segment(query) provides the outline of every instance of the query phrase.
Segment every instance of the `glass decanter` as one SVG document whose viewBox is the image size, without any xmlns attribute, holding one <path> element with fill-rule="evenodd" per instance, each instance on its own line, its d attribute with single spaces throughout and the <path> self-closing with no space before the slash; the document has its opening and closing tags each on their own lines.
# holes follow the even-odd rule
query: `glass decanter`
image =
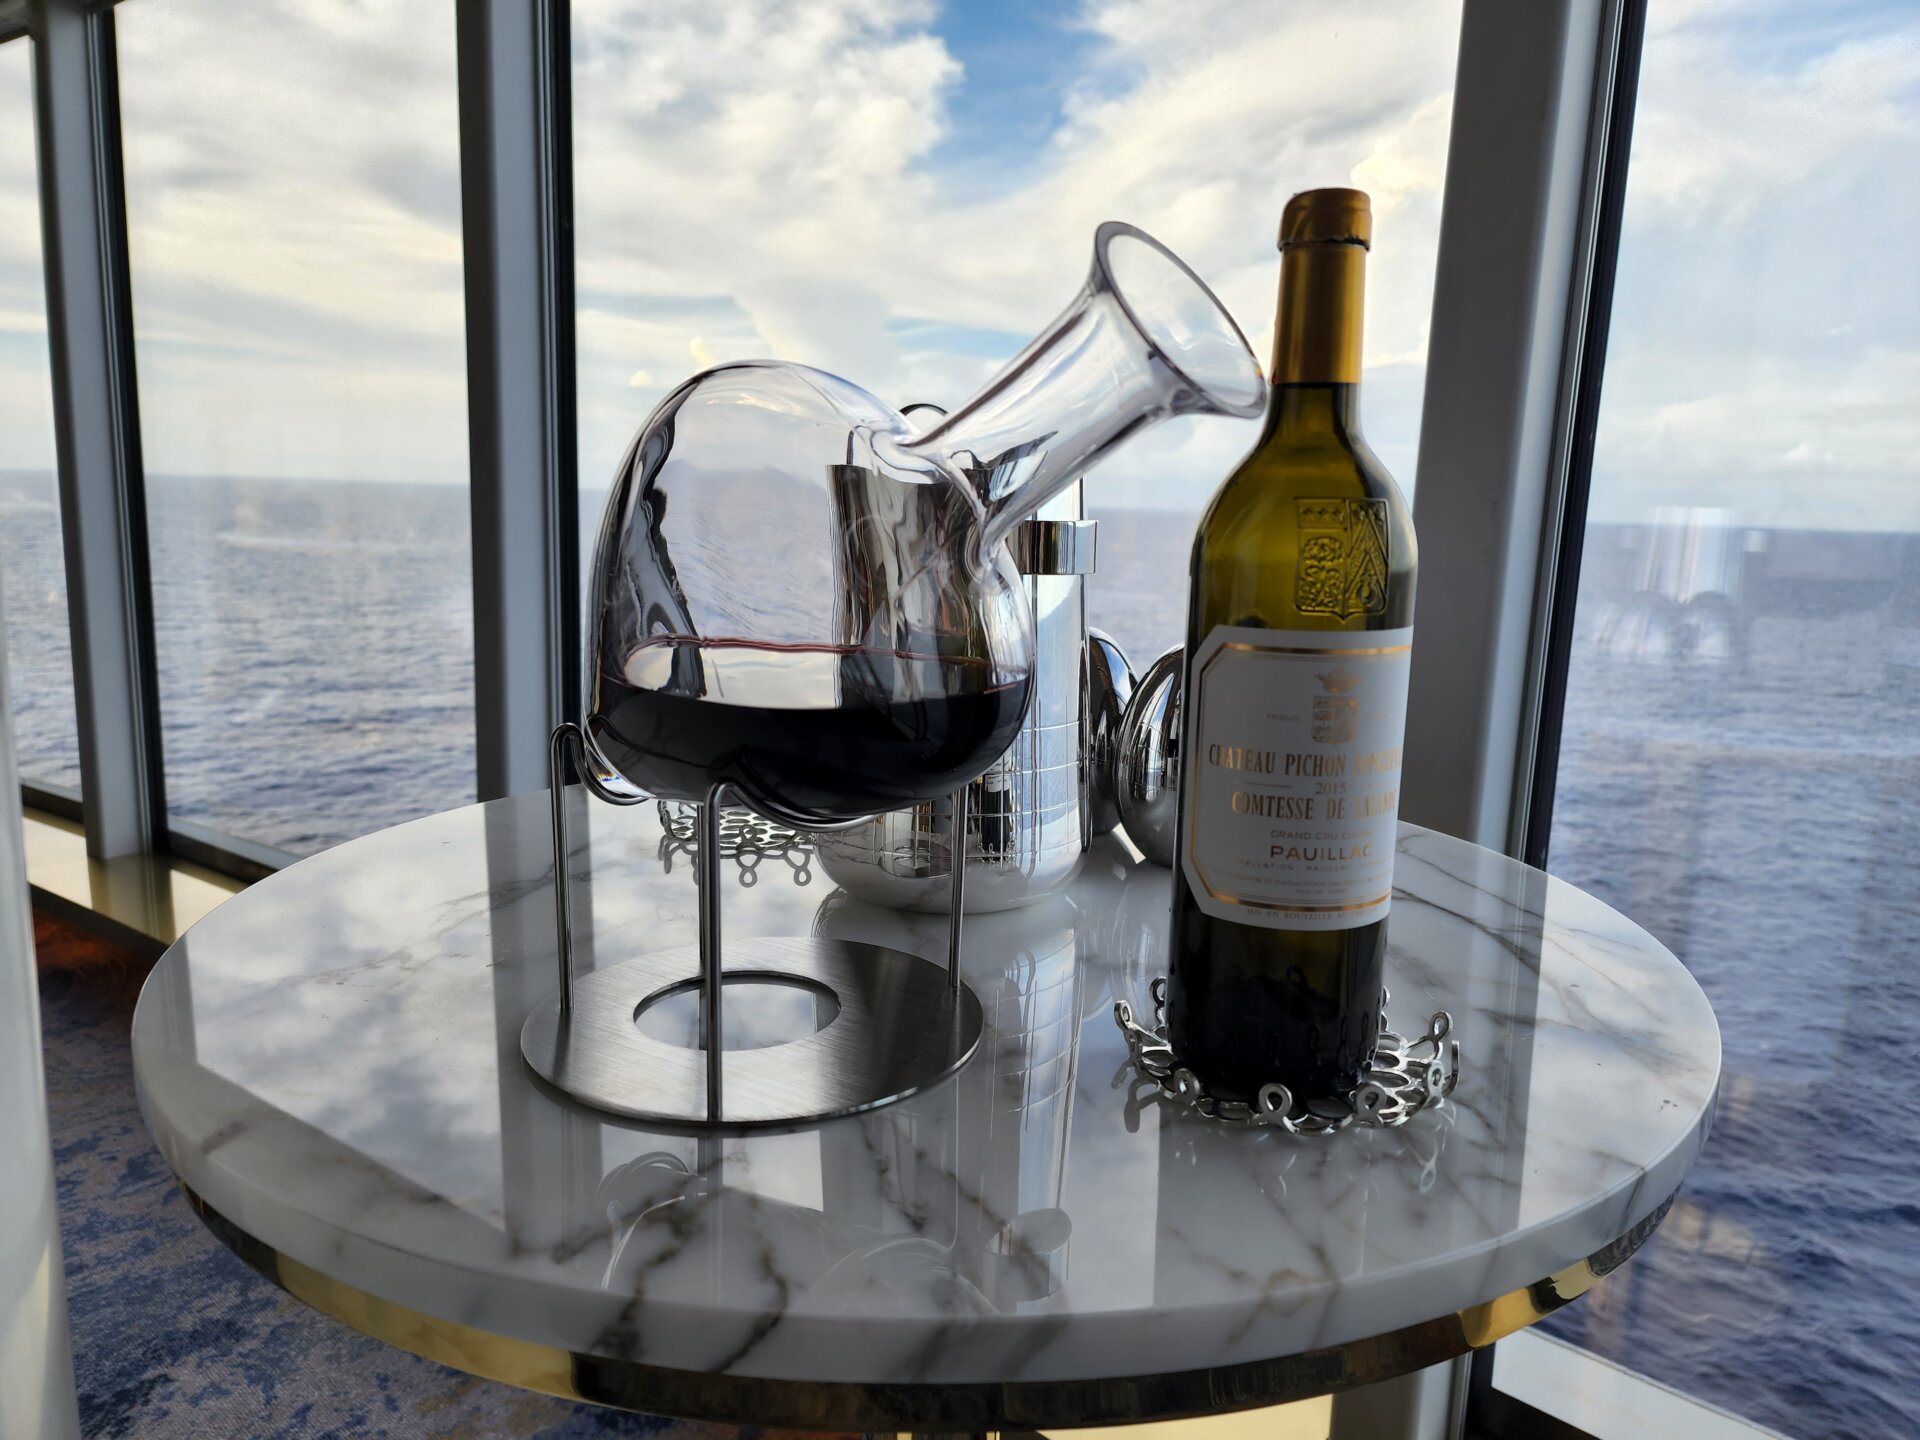
<svg viewBox="0 0 1920 1440">
<path fill-rule="evenodd" d="M 1164 246 L 1134 227 L 1111 221 L 1097 229 L 1090 277 L 1070 307 L 970 401 L 924 431 L 860 387 L 807 366 L 762 360 L 722 366 L 688 379 L 663 401 L 633 440 L 615 476 L 588 578 L 587 736 L 601 780 L 664 798 L 704 801 L 724 784 L 741 803 L 798 827 L 833 824 L 947 795 L 983 772 L 1008 747 L 1028 704 L 1033 638 L 1028 602 L 1006 542 L 1014 526 L 1098 460 L 1157 420 L 1193 412 L 1253 417 L 1264 405 L 1265 383 L 1240 331 L 1204 283 Z"/>
<path fill-rule="evenodd" d="M 982 1036 L 983 1008 L 960 969 L 963 865 L 954 866 L 947 966 L 885 946 L 814 936 L 721 941 L 721 807 L 732 800 L 799 828 L 827 829 L 951 794 L 953 834 L 966 834 L 967 784 L 995 762 L 1019 730 L 1031 695 L 1034 619 L 1007 540 L 1014 526 L 1108 452 L 1153 422 L 1180 413 L 1257 414 L 1265 385 L 1243 337 L 1211 293 L 1178 259 L 1137 229 L 1112 222 L 1098 229 L 1091 277 L 1073 304 L 971 401 L 924 432 L 859 387 L 805 366 L 761 361 L 723 366 L 689 379 L 667 397 L 630 444 L 608 501 L 592 569 L 585 725 L 560 724 L 550 739 L 558 991 L 528 1014 L 520 1042 L 530 1068 L 570 1098 L 634 1119 L 710 1125 L 787 1125 L 858 1112 L 916 1093 L 965 1065 Z M 698 944 L 648 951 L 574 979 L 567 769 L 571 758 L 594 795 L 620 805 L 648 796 L 697 802 Z M 728 1052 L 728 1006 L 770 986 L 800 987 L 833 1001 L 828 1029 L 784 1043 Z M 698 988 L 697 1047 L 666 1044 L 641 1022 L 651 1006 Z"/>
</svg>

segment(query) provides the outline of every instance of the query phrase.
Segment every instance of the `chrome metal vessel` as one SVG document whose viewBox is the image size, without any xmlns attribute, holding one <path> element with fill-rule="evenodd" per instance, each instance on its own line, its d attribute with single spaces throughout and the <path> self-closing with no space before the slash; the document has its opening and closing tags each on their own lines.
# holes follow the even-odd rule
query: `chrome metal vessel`
<svg viewBox="0 0 1920 1440">
<path fill-rule="evenodd" d="M 1179 786 L 1178 770 L 1180 707 L 1185 647 L 1176 647 L 1159 657 L 1141 677 L 1124 713 L 1115 750 L 1114 786 L 1121 826 L 1143 856 L 1157 866 L 1173 866 Z"/>
<path fill-rule="evenodd" d="M 1083 517 L 1082 485 L 1075 482 L 1014 532 L 1011 546 L 1034 615 L 1035 637 L 1031 707 L 1009 750 L 971 786 L 963 909 L 975 913 L 1010 909 L 1055 893 L 1071 880 L 1092 837 L 1111 827 L 1111 784 L 1103 782 L 1102 746 L 1110 746 L 1131 684 L 1122 653 L 1106 636 L 1092 642 L 1086 623 L 1084 577 L 1095 568 L 1096 523 Z M 949 795 L 874 817 L 867 824 L 817 834 L 815 844 L 823 870 L 835 882 L 862 899 L 898 908 L 945 912 L 950 906 L 954 803 Z"/>
</svg>

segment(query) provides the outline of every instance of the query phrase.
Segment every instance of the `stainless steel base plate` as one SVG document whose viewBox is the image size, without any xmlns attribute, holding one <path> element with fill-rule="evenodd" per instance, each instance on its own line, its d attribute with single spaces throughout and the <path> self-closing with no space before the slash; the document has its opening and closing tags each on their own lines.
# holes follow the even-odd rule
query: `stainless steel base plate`
<svg viewBox="0 0 1920 1440">
<path fill-rule="evenodd" d="M 953 986 L 945 968 L 904 952 L 862 943 L 814 938 L 758 938 L 728 942 L 722 966 L 723 983 L 753 980 L 817 987 L 833 994 L 839 1013 L 817 1033 L 764 1048 L 724 1051 L 721 1064 L 725 1127 L 804 1123 L 867 1110 L 916 1093 L 963 1065 L 978 1045 L 982 1026 L 981 1003 L 968 985 Z M 585 976 L 574 982 L 570 1019 L 563 1024 L 557 994 L 530 1013 L 520 1038 L 524 1058 L 541 1077 L 576 1100 L 623 1117 L 676 1124 L 709 1124 L 705 1052 L 655 1039 L 637 1027 L 640 1012 L 669 994 L 699 985 L 699 946 L 683 946 L 652 953 Z"/>
</svg>

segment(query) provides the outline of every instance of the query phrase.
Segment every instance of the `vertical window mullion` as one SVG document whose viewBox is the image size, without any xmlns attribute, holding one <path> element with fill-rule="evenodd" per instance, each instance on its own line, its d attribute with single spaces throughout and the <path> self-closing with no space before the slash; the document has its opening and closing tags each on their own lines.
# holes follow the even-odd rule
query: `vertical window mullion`
<svg viewBox="0 0 1920 1440">
<path fill-rule="evenodd" d="M 126 226 L 113 13 L 69 0 L 48 0 L 34 10 L 38 158 L 57 465 L 67 573 L 79 749 L 85 792 L 85 823 L 89 853 L 102 858 L 163 848 L 166 814 Z"/>
<path fill-rule="evenodd" d="M 1411 685 L 1404 810 L 1407 819 L 1507 852 L 1526 797 L 1516 786 L 1532 757 L 1536 643 L 1535 604 L 1560 495 L 1563 396 L 1574 294 L 1589 232 L 1589 154 L 1599 55 L 1622 0 L 1560 0 L 1542 4 L 1466 0 L 1426 375 L 1415 512 L 1422 548 L 1419 630 Z"/>
<path fill-rule="evenodd" d="M 554 472 L 547 488 L 552 539 L 553 590 L 560 670 L 556 685 L 562 719 L 582 718 L 583 693 L 578 488 L 577 357 L 574 249 L 571 22 L 570 0 L 545 0 L 541 73 L 546 83 L 544 176 L 547 201 L 542 218 L 546 251 L 545 280 L 550 296 L 553 355 L 550 404 Z"/>
<path fill-rule="evenodd" d="M 1534 748 L 1516 782 L 1524 808 L 1515 818 L 1512 835 L 1525 862 L 1546 868 L 1578 588 L 1628 173 L 1635 106 L 1648 0 L 1624 0 L 1609 51 L 1602 59 L 1606 92 L 1597 115 L 1591 150 L 1597 174 L 1592 194 L 1591 250 L 1578 303 L 1577 344 L 1570 346 L 1563 487 L 1548 535 L 1537 609 L 1537 667 L 1528 732 Z"/>
<path fill-rule="evenodd" d="M 578 590 L 571 222 L 568 13 L 564 0 L 478 0 L 457 8 L 474 585 L 477 790 L 482 800 L 545 786 L 546 737 L 554 724 L 578 711 Z"/>
</svg>

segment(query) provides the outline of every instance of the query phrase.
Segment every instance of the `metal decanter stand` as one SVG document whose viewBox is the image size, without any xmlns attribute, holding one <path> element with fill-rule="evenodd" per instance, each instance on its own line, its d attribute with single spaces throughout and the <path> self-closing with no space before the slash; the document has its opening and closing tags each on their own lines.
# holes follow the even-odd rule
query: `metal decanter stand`
<svg viewBox="0 0 1920 1440">
<path fill-rule="evenodd" d="M 540 1077 L 575 1100 L 626 1118 L 677 1125 L 745 1127 L 799 1124 L 864 1111 L 914 1094 L 962 1067 L 978 1045 L 982 1027 L 981 1003 L 959 973 L 966 865 L 954 864 L 947 967 L 887 947 L 818 937 L 755 938 L 736 943 L 723 958 L 721 936 L 720 823 L 728 785 L 713 785 L 700 808 L 695 873 L 699 891 L 699 943 L 653 951 L 577 978 L 573 975 L 570 846 L 565 791 L 569 756 L 590 796 L 624 807 L 653 797 L 609 788 L 591 765 L 584 730 L 569 721 L 550 735 L 549 767 L 559 991 L 532 1011 L 522 1028 L 521 1053 Z M 723 1045 L 723 988 L 737 982 L 788 985 L 832 997 L 838 1012 L 816 1033 L 785 1043 L 728 1052 Z M 636 1018 L 652 1004 L 690 989 L 698 992 L 700 1047 L 693 1050 L 656 1039 L 640 1030 Z M 952 844 L 964 855 L 970 808 L 964 785 L 954 799 Z"/>
</svg>

